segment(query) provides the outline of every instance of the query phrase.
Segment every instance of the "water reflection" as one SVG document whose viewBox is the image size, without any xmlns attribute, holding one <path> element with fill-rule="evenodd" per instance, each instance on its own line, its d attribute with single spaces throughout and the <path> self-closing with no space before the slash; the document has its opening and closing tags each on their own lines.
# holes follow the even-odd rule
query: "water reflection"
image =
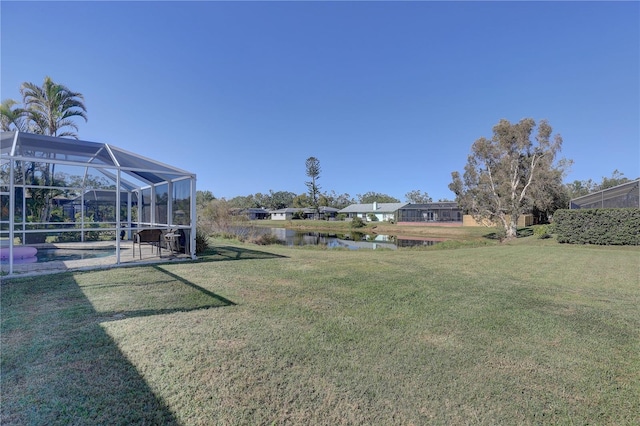
<svg viewBox="0 0 640 426">
<path fill-rule="evenodd" d="M 269 232 L 273 235 L 283 244 L 289 246 L 300 246 L 311 245 L 324 246 L 328 248 L 342 248 L 354 250 L 359 249 L 389 249 L 394 250 L 400 247 L 431 246 L 436 244 L 440 241 L 410 237 L 401 237 L 385 235 L 371 235 L 358 232 L 351 232 L 343 234 L 335 233 L 311 232 L 305 232 L 282 228 L 265 228 L 265 232 Z"/>
</svg>

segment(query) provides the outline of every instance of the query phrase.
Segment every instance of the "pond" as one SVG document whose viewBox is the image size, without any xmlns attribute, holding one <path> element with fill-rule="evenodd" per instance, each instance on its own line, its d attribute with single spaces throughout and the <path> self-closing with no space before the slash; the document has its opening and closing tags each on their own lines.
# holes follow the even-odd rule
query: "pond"
<svg viewBox="0 0 640 426">
<path fill-rule="evenodd" d="M 417 237 L 402 237 L 376 234 L 372 235 L 356 232 L 351 232 L 343 234 L 336 233 L 314 232 L 309 232 L 293 230 L 282 228 L 264 228 L 266 232 L 270 233 L 276 237 L 282 244 L 289 246 L 302 246 L 311 245 L 324 246 L 328 248 L 344 248 L 353 250 L 360 249 L 389 249 L 394 250 L 400 247 L 431 246 L 441 242 L 436 240 Z"/>
</svg>

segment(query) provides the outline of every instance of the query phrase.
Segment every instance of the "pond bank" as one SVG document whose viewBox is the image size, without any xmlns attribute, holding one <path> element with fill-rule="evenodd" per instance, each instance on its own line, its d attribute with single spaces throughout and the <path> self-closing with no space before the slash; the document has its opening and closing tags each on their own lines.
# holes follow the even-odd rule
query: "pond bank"
<svg viewBox="0 0 640 426">
<path fill-rule="evenodd" d="M 354 231 L 369 234 L 381 234 L 399 237 L 423 237 L 461 241 L 476 241 L 486 239 L 487 234 L 494 232 L 493 228 L 477 227 L 449 226 L 426 224 L 411 224 L 407 223 L 393 224 L 386 222 L 371 222 L 361 228 L 351 228 L 351 223 L 346 221 L 294 220 L 285 221 L 263 220 L 250 221 L 253 226 L 262 227 L 283 228 L 301 231 L 309 231 L 345 233 Z"/>
</svg>

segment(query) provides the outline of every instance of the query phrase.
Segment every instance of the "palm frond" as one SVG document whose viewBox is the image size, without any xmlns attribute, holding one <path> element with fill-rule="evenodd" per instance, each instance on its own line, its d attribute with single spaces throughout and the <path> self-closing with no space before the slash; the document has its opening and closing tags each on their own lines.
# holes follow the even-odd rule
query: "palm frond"
<svg viewBox="0 0 640 426">
<path fill-rule="evenodd" d="M 23 131 L 27 131 L 26 110 L 16 105 L 19 105 L 18 101 L 11 99 L 5 99 L 0 105 L 0 126 L 2 131 L 10 131 L 14 130 Z"/>
<path fill-rule="evenodd" d="M 27 116 L 39 133 L 55 136 L 69 136 L 77 138 L 76 133 L 70 130 L 62 130 L 67 127 L 78 131 L 77 125 L 69 118 L 80 117 L 87 121 L 86 108 L 83 95 L 78 92 L 74 92 L 64 85 L 56 83 L 49 77 L 45 77 L 42 87 L 30 82 L 26 82 L 21 85 L 21 92 L 27 112 Z"/>
</svg>

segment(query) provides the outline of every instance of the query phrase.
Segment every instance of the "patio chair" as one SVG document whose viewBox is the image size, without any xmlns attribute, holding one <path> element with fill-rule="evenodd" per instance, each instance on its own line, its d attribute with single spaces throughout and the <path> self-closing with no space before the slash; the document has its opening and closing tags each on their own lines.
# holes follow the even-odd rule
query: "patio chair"
<svg viewBox="0 0 640 426">
<path fill-rule="evenodd" d="M 134 235 L 133 244 L 133 255 L 135 258 L 135 245 L 138 244 L 139 248 L 139 255 L 140 259 L 142 258 L 141 249 L 143 244 L 148 244 L 156 248 L 156 252 L 162 258 L 161 249 L 163 235 L 161 229 L 144 229 L 139 231 Z"/>
</svg>

